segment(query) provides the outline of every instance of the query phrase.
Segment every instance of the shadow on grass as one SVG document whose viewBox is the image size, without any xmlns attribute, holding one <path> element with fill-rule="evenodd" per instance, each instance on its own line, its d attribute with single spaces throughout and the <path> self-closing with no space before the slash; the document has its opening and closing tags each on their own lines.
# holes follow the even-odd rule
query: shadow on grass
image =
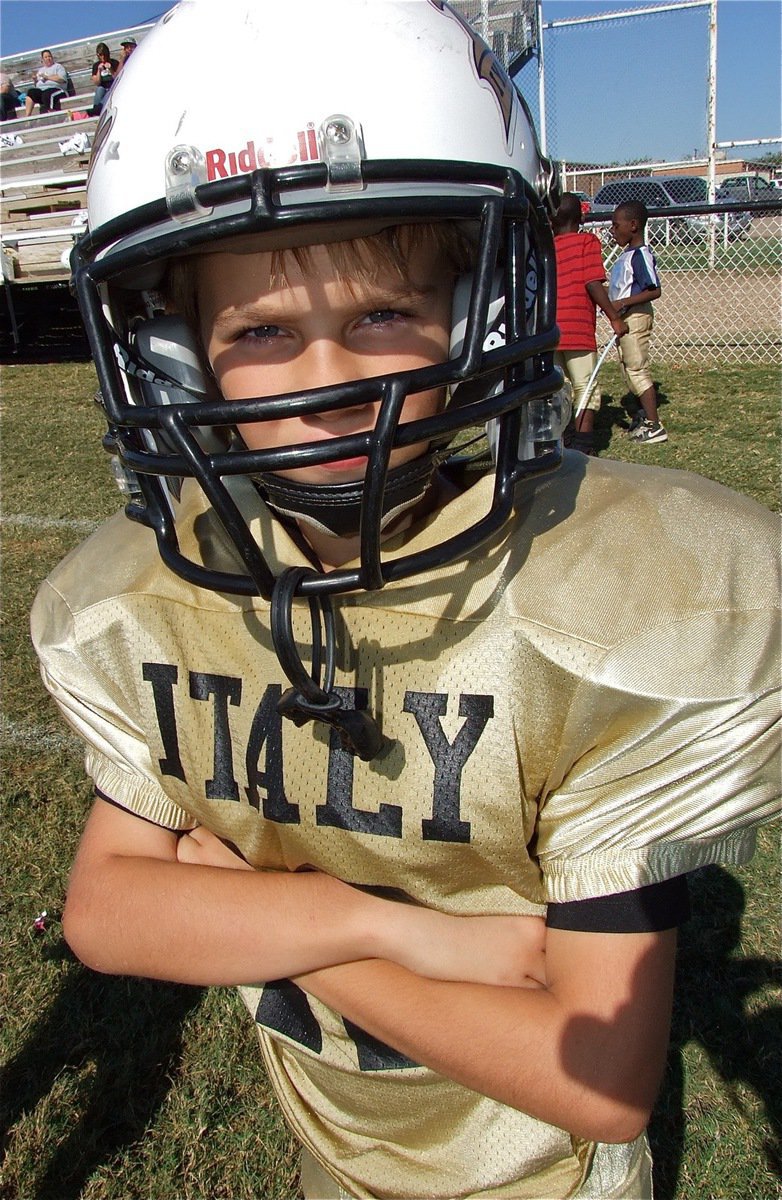
<svg viewBox="0 0 782 1200">
<path fill-rule="evenodd" d="M 77 1200 L 94 1171 L 141 1138 L 166 1097 L 181 1056 L 184 1020 L 201 1004 L 205 989 L 98 975 L 73 962 L 58 994 L 34 1024 L 34 1033 L 0 1074 L 0 1107 L 3 1151 L 14 1124 L 47 1097 L 60 1074 L 92 1068 L 81 1080 L 72 1107 L 79 1115 L 44 1167 L 36 1185 L 35 1200 Z"/>
<path fill-rule="evenodd" d="M 692 1040 L 702 1046 L 714 1071 L 728 1084 L 746 1084 L 763 1103 L 767 1120 L 763 1148 L 770 1172 L 782 1178 L 782 1076 L 780 1054 L 782 1047 L 782 1008 L 767 1006 L 755 1014 L 747 1013 L 747 1001 L 767 985 L 782 978 L 782 961 L 765 958 L 743 958 L 736 955 L 745 903 L 742 885 L 722 867 L 709 867 L 690 875 L 692 917 L 680 930 L 675 999 L 667 1072 L 649 1129 L 654 1162 L 655 1200 L 674 1200 L 680 1171 L 685 1135 L 683 1048 Z"/>
<path fill-rule="evenodd" d="M 630 427 L 631 420 L 639 408 L 636 398 L 630 393 L 617 397 L 603 390 L 601 407 L 595 418 L 594 443 L 596 451 L 600 454 L 608 450 L 614 429 L 627 433 Z M 659 381 L 655 381 L 658 409 L 662 410 L 669 402 L 668 394 L 663 390 Z"/>
</svg>

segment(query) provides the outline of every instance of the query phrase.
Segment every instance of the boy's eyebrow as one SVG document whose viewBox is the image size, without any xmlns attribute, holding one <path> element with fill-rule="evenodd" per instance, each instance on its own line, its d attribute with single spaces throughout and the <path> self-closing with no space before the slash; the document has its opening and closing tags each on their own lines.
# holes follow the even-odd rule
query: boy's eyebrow
<svg viewBox="0 0 782 1200">
<path fill-rule="evenodd" d="M 398 285 L 368 283 L 354 293 L 354 308 L 368 310 L 384 308 L 395 304 L 419 302 L 430 297 L 437 290 L 434 284 L 424 286 L 401 280 Z M 263 296 L 235 307 L 227 308 L 216 314 L 213 323 L 213 329 L 218 330 L 251 320 L 270 324 L 296 315 L 296 309 L 292 310 L 275 296 Z"/>
</svg>

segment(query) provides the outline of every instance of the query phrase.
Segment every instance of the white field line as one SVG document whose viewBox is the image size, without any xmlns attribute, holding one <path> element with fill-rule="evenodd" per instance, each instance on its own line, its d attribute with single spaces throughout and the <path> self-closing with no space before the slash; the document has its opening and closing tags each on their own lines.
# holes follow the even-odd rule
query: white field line
<svg viewBox="0 0 782 1200">
<path fill-rule="evenodd" d="M 3 514 L 0 518 L 2 524 L 19 526 L 25 528 L 41 530 L 60 528 L 84 531 L 91 531 L 98 528 L 100 522 L 92 519 L 39 517 L 26 514 Z"/>
<path fill-rule="evenodd" d="M 75 752 L 83 745 L 78 736 L 65 730 L 61 733 L 51 732 L 39 726 L 22 724 L 0 717 L 0 737 L 5 745 L 27 750 Z"/>
</svg>

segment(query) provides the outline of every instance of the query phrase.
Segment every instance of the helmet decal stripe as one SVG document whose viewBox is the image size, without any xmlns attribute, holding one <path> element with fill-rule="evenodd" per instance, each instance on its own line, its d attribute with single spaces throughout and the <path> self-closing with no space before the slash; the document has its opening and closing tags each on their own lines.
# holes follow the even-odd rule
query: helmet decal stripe
<svg viewBox="0 0 782 1200">
<path fill-rule="evenodd" d="M 432 5 L 440 11 L 453 17 L 463 29 L 471 42 L 473 59 L 478 79 L 488 83 L 495 95 L 499 106 L 505 128 L 506 142 L 510 143 L 510 133 L 515 89 L 514 85 L 497 58 L 480 36 L 460 13 L 453 9 L 443 0 L 428 0 Z"/>
</svg>

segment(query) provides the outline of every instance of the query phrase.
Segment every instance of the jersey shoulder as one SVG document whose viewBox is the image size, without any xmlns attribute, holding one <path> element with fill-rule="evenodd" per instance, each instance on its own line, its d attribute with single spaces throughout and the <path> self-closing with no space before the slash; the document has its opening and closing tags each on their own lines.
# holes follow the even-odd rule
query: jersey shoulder
<svg viewBox="0 0 782 1200">
<path fill-rule="evenodd" d="M 519 506 L 515 536 L 523 548 L 524 561 L 512 584 L 511 603 L 519 616 L 588 637 L 625 638 L 637 630 L 683 621 L 701 612 L 775 610 L 779 601 L 779 517 L 754 501 L 700 475 L 670 469 L 591 458 L 567 451 L 561 470 L 533 485 Z"/>
</svg>

